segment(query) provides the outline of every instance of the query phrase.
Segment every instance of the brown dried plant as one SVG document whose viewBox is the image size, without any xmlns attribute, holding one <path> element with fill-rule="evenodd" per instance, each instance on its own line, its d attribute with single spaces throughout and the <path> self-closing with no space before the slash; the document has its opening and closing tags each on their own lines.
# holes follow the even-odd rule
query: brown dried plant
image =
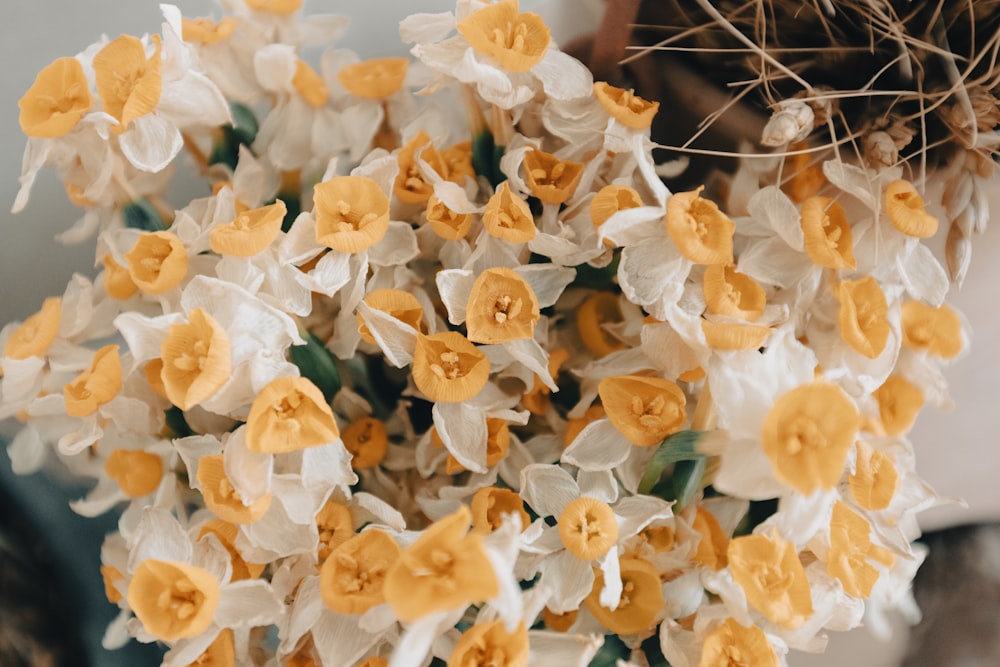
<svg viewBox="0 0 1000 667">
<path fill-rule="evenodd" d="M 879 169 L 901 164 L 923 191 L 929 169 L 944 170 L 947 174 L 942 202 L 952 223 L 948 241 L 948 260 L 953 279 L 961 281 L 968 266 L 972 233 L 981 230 L 988 215 L 981 192 L 1000 151 L 1000 0 L 646 0 L 639 14 L 626 64 L 652 58 L 668 78 L 679 67 L 711 82 L 723 94 L 723 103 L 709 102 L 685 136 L 666 136 L 664 146 L 680 152 L 723 156 L 732 155 L 717 139 L 749 139 L 745 115 L 738 120 L 729 111 L 735 106 L 757 110 L 762 120 L 760 147 L 794 155 L 790 147 L 805 141 L 814 163 L 831 155 Z M 702 143 L 714 134 L 715 143 Z M 783 177 L 794 175 L 786 166 Z"/>
</svg>

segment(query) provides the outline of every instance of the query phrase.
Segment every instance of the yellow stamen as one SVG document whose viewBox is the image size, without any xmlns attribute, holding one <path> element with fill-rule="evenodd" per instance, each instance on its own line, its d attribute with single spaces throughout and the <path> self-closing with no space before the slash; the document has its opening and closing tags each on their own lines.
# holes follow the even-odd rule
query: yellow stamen
<svg viewBox="0 0 1000 667">
<path fill-rule="evenodd" d="M 799 627 L 812 615 L 813 611 L 809 582 L 793 543 L 785 541 L 776 534 L 769 535 L 760 534 L 737 537 L 731 540 L 728 550 L 729 567 L 734 579 L 743 589 L 749 603 L 769 619 L 787 630 Z"/>
<path fill-rule="evenodd" d="M 181 562 L 147 559 L 138 564 L 128 588 L 127 601 L 146 631 L 163 641 L 171 641 L 198 636 L 211 625 L 214 613 L 219 601 L 219 582 L 208 570 Z"/>
<path fill-rule="evenodd" d="M 57 138 L 69 133 L 90 109 L 92 102 L 89 85 L 80 62 L 74 58 L 67 57 L 58 59 L 39 72 L 33 84 L 18 103 L 20 110 L 19 122 L 22 130 L 27 136 L 42 138 Z"/>
<path fill-rule="evenodd" d="M 550 41 L 549 29 L 539 15 L 531 12 L 519 12 L 518 0 L 502 0 L 476 11 L 464 18 L 457 26 L 459 33 L 467 39 L 474 50 L 495 59 L 501 67 L 512 72 L 525 72 L 543 60 Z"/>
</svg>

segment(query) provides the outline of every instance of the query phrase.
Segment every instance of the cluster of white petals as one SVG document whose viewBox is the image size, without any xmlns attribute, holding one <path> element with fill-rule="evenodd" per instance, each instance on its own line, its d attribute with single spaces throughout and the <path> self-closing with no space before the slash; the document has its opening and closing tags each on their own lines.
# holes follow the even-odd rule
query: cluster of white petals
<svg viewBox="0 0 1000 667">
<path fill-rule="evenodd" d="M 21 101 L 21 125 L 29 136 L 17 209 L 23 208 L 38 170 L 53 166 L 85 214 L 63 239 L 97 238 L 97 278 L 76 277 L 33 316 L 0 329 L 0 416 L 23 422 L 9 449 L 15 471 L 28 474 L 56 458 L 95 486 L 72 506 L 87 517 L 118 509 L 120 531 L 105 540 L 102 571 L 109 600 L 122 610 L 104 644 L 159 641 L 168 648 L 163 664 L 381 666 L 456 665 L 587 665 L 598 653 L 653 666 L 784 665 L 790 650 L 822 651 L 829 631 L 885 627 L 888 610 L 914 611 L 908 588 L 920 560 L 915 514 L 943 500 L 919 478 L 907 434 L 923 404 L 949 405 L 942 370 L 968 346 L 968 326 L 946 303 L 947 274 L 923 242 L 938 226 L 900 168 L 862 168 L 835 159 L 791 174 L 774 160 L 750 160 L 710 188 L 671 193 L 656 174 L 649 128 L 659 105 L 600 81 L 555 46 L 542 19 L 510 1 L 458 0 L 455 13 L 412 15 L 399 28 L 414 57 L 365 60 L 329 45 L 345 26 L 340 17 L 302 15 L 301 0 L 225 0 L 226 17 L 190 19 L 164 4 L 162 34 L 106 40 L 49 66 Z M 165 194 L 174 170 L 198 170 L 211 194 L 173 207 Z M 326 47 L 318 60 L 303 59 L 304 46 Z"/>
</svg>

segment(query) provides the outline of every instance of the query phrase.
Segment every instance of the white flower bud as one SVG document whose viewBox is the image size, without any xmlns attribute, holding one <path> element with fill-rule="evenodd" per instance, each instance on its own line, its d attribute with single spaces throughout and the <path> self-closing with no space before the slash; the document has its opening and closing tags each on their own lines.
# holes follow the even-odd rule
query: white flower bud
<svg viewBox="0 0 1000 667">
<path fill-rule="evenodd" d="M 797 100 L 788 100 L 781 102 L 763 130 L 761 143 L 766 146 L 775 147 L 804 140 L 812 130 L 814 126 L 815 115 L 812 108 L 804 102 Z"/>
</svg>

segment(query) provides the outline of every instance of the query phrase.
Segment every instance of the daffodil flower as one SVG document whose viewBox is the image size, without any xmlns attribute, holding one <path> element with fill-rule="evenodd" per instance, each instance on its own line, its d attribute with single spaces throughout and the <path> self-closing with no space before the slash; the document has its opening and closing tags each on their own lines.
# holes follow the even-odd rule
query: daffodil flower
<svg viewBox="0 0 1000 667">
<path fill-rule="evenodd" d="M 603 585 L 595 591 L 595 597 L 602 606 L 613 609 L 619 604 L 623 591 L 619 567 L 620 545 L 651 523 L 671 516 L 669 503 L 650 496 L 630 496 L 619 493 L 618 484 L 610 472 L 580 472 L 576 479 L 558 466 L 532 463 L 521 472 L 521 497 L 541 517 L 552 516 L 556 521 L 556 526 L 546 526 L 525 543 L 523 550 L 541 556 L 537 566 L 542 582 L 554 591 L 546 606 L 558 613 L 577 609 L 595 586 L 595 565 L 603 580 Z"/>
<path fill-rule="evenodd" d="M 459 2 L 456 14 L 429 15 L 416 13 L 401 24 L 401 36 L 405 42 L 417 42 L 411 51 L 417 58 L 442 76 L 475 86 L 480 96 L 488 102 L 504 109 L 510 109 L 526 103 L 539 91 L 555 99 L 568 100 L 585 96 L 591 93 L 592 78 L 582 65 L 550 44 L 549 30 L 539 15 L 529 12 L 520 12 L 517 0 L 505 0 L 470 12 L 468 3 Z M 452 30 L 457 30 L 459 35 L 444 39 Z"/>
</svg>

